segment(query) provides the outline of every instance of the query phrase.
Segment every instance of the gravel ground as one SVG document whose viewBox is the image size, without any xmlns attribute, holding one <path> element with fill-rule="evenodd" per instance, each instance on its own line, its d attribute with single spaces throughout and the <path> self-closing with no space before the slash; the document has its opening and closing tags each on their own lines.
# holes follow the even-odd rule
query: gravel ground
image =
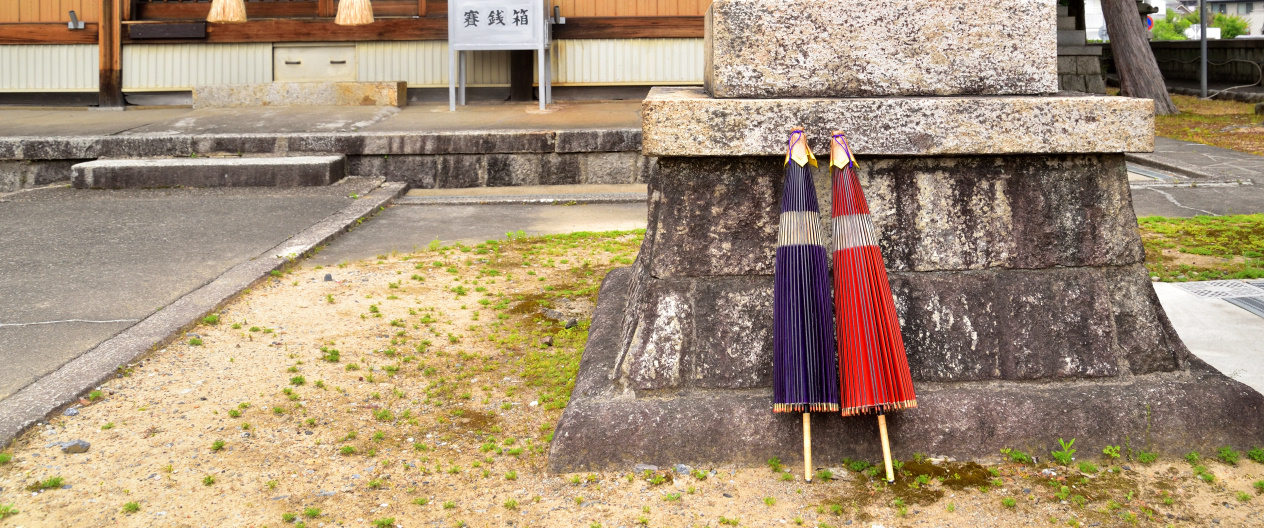
<svg viewBox="0 0 1264 528">
<path fill-rule="evenodd" d="M 599 281 L 610 269 L 630 263 L 640 245 L 641 233 L 563 235 L 381 256 L 374 260 L 323 267 L 300 262 L 241 296 L 179 341 L 125 368 L 86 400 L 25 434 L 0 456 L 0 526 L 607 526 L 961 526 L 1262 526 L 1264 499 L 1251 484 L 1264 478 L 1264 465 L 1243 457 L 1236 465 L 1210 460 L 1161 459 L 1149 464 L 1103 460 L 1099 453 L 1079 453 L 1098 466 L 1073 469 L 1041 463 L 952 461 L 932 458 L 904 462 L 895 485 L 885 485 L 869 471 L 833 467 L 831 477 L 804 483 L 799 468 L 727 467 L 625 469 L 589 474 L 557 475 L 544 472 L 551 431 L 568 400 Z M 66 444 L 80 439 L 90 444 L 83 453 L 63 453 Z M 1215 477 L 1210 484 L 1194 475 L 1198 465 Z"/>
</svg>

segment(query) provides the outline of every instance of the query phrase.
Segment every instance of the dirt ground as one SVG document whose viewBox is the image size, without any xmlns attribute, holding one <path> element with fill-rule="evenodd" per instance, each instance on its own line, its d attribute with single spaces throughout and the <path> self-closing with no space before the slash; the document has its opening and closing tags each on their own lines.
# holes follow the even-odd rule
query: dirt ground
<svg viewBox="0 0 1264 528">
<path fill-rule="evenodd" d="M 832 469 L 832 478 L 803 482 L 801 468 L 741 467 L 666 468 L 646 474 L 627 468 L 594 474 L 556 475 L 545 471 L 551 431 L 568 400 L 599 282 L 608 270 L 633 262 L 642 233 L 607 233 L 518 238 L 470 247 L 437 248 L 321 269 L 300 262 L 238 298 L 177 342 L 122 370 L 70 416 L 60 414 L 25 434 L 0 456 L 0 527 L 191 526 L 306 527 L 345 526 L 846 526 L 1264 526 L 1264 468 L 1245 456 L 1233 466 L 1208 454 L 1197 462 L 1163 458 L 1145 465 L 1125 458 L 1109 463 L 1101 452 L 1083 448 L 1077 460 L 1097 465 L 1072 468 L 1049 464 L 1049 453 L 1036 453 L 1040 464 L 991 461 L 904 460 L 895 485 L 884 484 L 866 462 Z M 62 442 L 89 441 L 84 453 L 65 454 Z"/>
</svg>

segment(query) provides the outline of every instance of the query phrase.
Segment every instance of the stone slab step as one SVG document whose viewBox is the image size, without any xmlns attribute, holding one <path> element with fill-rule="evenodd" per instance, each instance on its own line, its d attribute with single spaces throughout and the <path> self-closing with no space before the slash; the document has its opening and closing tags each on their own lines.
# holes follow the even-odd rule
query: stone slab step
<svg viewBox="0 0 1264 528">
<path fill-rule="evenodd" d="M 162 159 L 107 159 L 77 164 L 72 167 L 72 183 L 75 188 L 96 188 L 111 189 L 179 187 L 291 187 L 328 185 L 342 179 L 347 173 L 346 157 L 342 155 L 325 156 L 190 158 Z"/>
<path fill-rule="evenodd" d="M 1076 30 L 1076 18 L 1069 16 L 1058 16 L 1058 30 Z"/>
<path fill-rule="evenodd" d="M 1057 46 L 1082 46 L 1086 44 L 1086 34 L 1084 30 L 1059 30 L 1057 34 Z"/>
</svg>

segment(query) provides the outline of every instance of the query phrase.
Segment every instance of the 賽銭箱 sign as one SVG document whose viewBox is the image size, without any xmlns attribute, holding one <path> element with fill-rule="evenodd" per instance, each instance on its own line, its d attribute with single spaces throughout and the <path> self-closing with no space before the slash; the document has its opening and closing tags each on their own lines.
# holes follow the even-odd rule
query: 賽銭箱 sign
<svg viewBox="0 0 1264 528">
<path fill-rule="evenodd" d="M 546 0 L 450 0 L 448 10 L 450 108 L 454 110 L 458 102 L 463 105 L 465 101 L 465 52 L 475 50 L 536 50 L 538 55 L 540 94 L 540 109 L 551 100 L 551 77 L 549 56 L 551 19 L 546 6 Z"/>
</svg>

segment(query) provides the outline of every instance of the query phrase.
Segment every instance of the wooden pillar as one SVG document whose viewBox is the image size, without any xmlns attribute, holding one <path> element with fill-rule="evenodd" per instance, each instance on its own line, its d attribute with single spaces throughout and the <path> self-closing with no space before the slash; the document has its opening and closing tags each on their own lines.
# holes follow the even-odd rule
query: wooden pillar
<svg viewBox="0 0 1264 528">
<path fill-rule="evenodd" d="M 512 50 L 510 58 L 510 101 L 521 102 L 529 102 L 533 100 L 533 63 L 535 52 L 531 50 Z"/>
<path fill-rule="evenodd" d="M 98 108 L 123 108 L 125 104 L 122 91 L 121 52 L 121 23 L 122 9 L 121 0 L 101 0 L 99 27 L 99 87 Z"/>
</svg>

